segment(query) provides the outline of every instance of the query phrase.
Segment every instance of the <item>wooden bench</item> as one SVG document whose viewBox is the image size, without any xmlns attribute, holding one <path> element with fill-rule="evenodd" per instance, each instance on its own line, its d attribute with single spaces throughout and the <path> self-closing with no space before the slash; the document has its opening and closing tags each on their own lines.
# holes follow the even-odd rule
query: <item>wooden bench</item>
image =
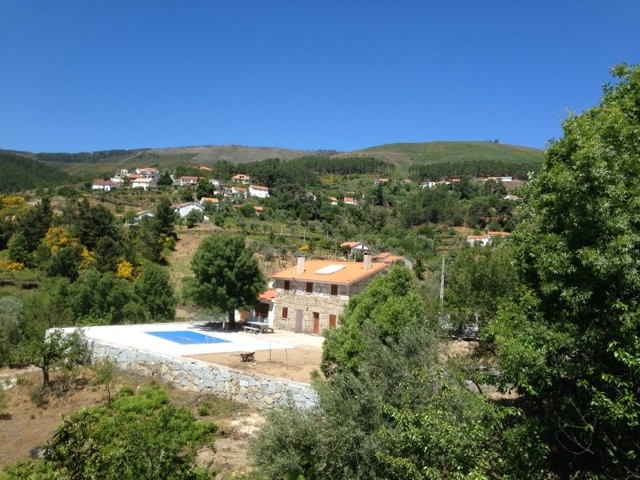
<svg viewBox="0 0 640 480">
<path fill-rule="evenodd" d="M 243 329 L 246 332 L 258 334 L 260 331 L 260 329 L 255 327 L 249 326 L 244 326 Z"/>
</svg>

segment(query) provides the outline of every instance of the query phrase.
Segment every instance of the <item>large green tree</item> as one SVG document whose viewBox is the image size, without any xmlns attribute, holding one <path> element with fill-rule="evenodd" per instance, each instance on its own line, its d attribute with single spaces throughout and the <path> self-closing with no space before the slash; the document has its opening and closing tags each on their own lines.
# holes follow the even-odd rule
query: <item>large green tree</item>
<svg viewBox="0 0 640 480">
<path fill-rule="evenodd" d="M 267 422 L 250 444 L 250 456 L 266 478 L 304 478 L 393 479 L 542 478 L 527 460 L 531 448 L 516 435 L 503 439 L 497 433 L 502 422 L 510 422 L 510 410 L 500 410 L 476 391 L 470 391 L 454 367 L 446 362 L 444 346 L 431 325 L 412 311 L 401 308 L 411 304 L 412 292 L 405 296 L 400 291 L 413 291 L 412 279 L 399 270 L 384 277 L 385 292 L 381 291 L 381 282 L 361 294 L 365 301 L 355 315 L 365 314 L 362 322 L 357 365 L 347 358 L 347 367 L 334 369 L 328 379 L 313 382 L 319 396 L 319 408 L 303 410 L 277 410 L 270 414 Z M 400 303 L 398 310 L 393 307 L 394 299 Z M 392 315 L 397 319 L 389 323 Z"/>
<path fill-rule="evenodd" d="M 640 247 L 640 68 L 621 65 L 612 69 L 616 83 L 605 87 L 600 104 L 579 115 L 570 115 L 563 124 L 563 137 L 551 143 L 546 151 L 543 167 L 529 187 L 524 220 L 513 236 L 517 251 L 515 266 L 519 266 L 523 285 L 487 329 L 485 339 L 494 345 L 498 353 L 500 385 L 517 387 L 529 427 L 534 425 L 549 448 L 548 467 L 563 478 L 638 478 L 640 472 Z"/>
<path fill-rule="evenodd" d="M 186 280 L 185 295 L 198 305 L 207 308 L 216 308 L 228 312 L 229 324 L 230 329 L 235 328 L 235 310 L 254 306 L 257 301 L 258 294 L 266 287 L 266 280 L 253 254 L 253 250 L 245 246 L 245 240 L 243 236 L 212 235 L 204 239 L 199 246 L 192 260 L 191 265 L 194 276 Z"/>
<path fill-rule="evenodd" d="M 99 242 L 107 237 L 111 239 L 113 243 L 121 243 L 122 233 L 114 216 L 104 205 L 91 205 L 86 198 L 76 206 L 75 214 L 71 220 L 75 227 L 75 233 L 81 244 L 92 250 L 98 246 Z"/>
<path fill-rule="evenodd" d="M 35 251 L 38 245 L 47 232 L 53 221 L 53 211 L 51 207 L 51 200 L 45 196 L 37 206 L 29 210 L 25 216 L 19 220 L 19 228 L 27 240 L 28 248 L 30 252 Z"/>
<path fill-rule="evenodd" d="M 175 319 L 176 301 L 172 285 L 167 271 L 162 267 L 153 263 L 148 263 L 143 269 L 141 277 L 134 283 L 134 291 L 143 306 L 146 318 L 150 321 L 166 321 Z"/>
<path fill-rule="evenodd" d="M 518 281 L 517 273 L 513 266 L 513 255 L 507 243 L 495 247 L 485 246 L 465 247 L 457 253 L 453 262 L 447 266 L 445 274 L 445 312 L 449 315 L 451 326 L 458 330 L 456 335 L 461 333 L 459 329 L 464 326 L 477 322 L 480 327 L 484 326 L 489 318 L 493 318 L 502 299 L 511 298 Z"/>
<path fill-rule="evenodd" d="M 327 330 L 323 352 L 321 369 L 327 376 L 339 370 L 347 370 L 356 371 L 361 361 L 365 348 L 364 342 L 366 325 L 375 327 L 384 341 L 389 342 L 396 340 L 407 324 L 418 319 L 427 323 L 427 314 L 425 305 L 417 289 L 412 271 L 406 267 L 394 266 L 386 274 L 377 276 L 365 291 L 350 300 L 339 320 L 340 328 Z"/>
</svg>

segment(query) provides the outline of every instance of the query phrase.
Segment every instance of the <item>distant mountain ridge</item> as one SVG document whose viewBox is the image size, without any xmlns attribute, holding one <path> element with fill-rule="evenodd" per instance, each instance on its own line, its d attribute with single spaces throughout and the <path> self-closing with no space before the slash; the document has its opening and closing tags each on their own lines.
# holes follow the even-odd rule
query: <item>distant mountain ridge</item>
<svg viewBox="0 0 640 480">
<path fill-rule="evenodd" d="M 485 162 L 541 164 L 543 151 L 532 148 L 502 144 L 494 142 L 462 141 L 458 142 L 434 142 L 386 144 L 349 152 L 340 152 L 333 150 L 300 150 L 272 147 L 251 147 L 235 145 L 178 147 L 158 149 L 113 150 L 96 152 L 64 153 L 35 153 L 0 150 L 0 154 L 4 159 L 0 166 L 0 173 L 5 172 L 4 177 L 13 179 L 15 187 L 0 179 L 4 187 L 0 191 L 16 191 L 16 179 L 30 178 L 27 184 L 36 186 L 59 182 L 66 174 L 82 178 L 106 178 L 117 169 L 124 168 L 130 169 L 142 166 L 155 166 L 162 170 L 194 164 L 209 165 L 222 161 L 237 165 L 269 159 L 278 158 L 285 161 L 303 157 L 371 157 L 391 163 L 404 172 L 413 167 L 422 165 L 453 164 L 460 162 Z M 23 159 L 26 171 L 21 175 L 19 159 Z M 38 170 L 31 161 L 49 167 Z"/>
</svg>

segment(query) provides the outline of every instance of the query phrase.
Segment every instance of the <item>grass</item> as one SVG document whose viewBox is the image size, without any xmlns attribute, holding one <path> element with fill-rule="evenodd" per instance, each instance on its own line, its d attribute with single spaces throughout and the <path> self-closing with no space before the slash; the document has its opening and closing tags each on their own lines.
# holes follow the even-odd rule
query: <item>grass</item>
<svg viewBox="0 0 640 480">
<path fill-rule="evenodd" d="M 365 149 L 357 152 L 361 155 L 370 154 L 384 159 L 404 169 L 412 165 L 422 165 L 438 163 L 452 163 L 464 161 L 477 161 L 488 160 L 519 163 L 536 162 L 542 162 L 542 152 L 536 149 L 489 142 L 429 142 L 425 143 L 398 143 L 382 145 Z"/>
</svg>

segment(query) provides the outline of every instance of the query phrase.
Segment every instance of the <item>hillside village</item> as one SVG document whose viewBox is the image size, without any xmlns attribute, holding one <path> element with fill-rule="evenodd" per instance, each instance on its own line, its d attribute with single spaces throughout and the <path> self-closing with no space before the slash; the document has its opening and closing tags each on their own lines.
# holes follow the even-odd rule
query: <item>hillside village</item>
<svg viewBox="0 0 640 480">
<path fill-rule="evenodd" d="M 0 346 L 4 365 L 33 364 L 43 372 L 37 396 L 45 406 L 56 387 L 69 392 L 89 354 L 82 338 L 88 328 L 95 361 L 110 361 L 175 385 L 254 408 L 278 410 L 240 447 L 257 471 L 242 471 L 276 479 L 280 473 L 314 472 L 338 443 L 347 457 L 331 459 L 329 479 L 341 477 L 332 468 L 348 468 L 353 447 L 373 471 L 385 471 L 385 478 L 408 478 L 408 469 L 461 468 L 470 475 L 478 465 L 490 465 L 482 473 L 505 478 L 545 477 L 564 456 L 547 449 L 560 414 L 567 426 L 575 412 L 553 404 L 560 392 L 592 420 L 601 406 L 595 393 L 591 401 L 549 385 L 584 384 L 583 376 L 547 372 L 541 352 L 554 347 L 554 359 L 564 365 L 571 357 L 564 351 L 598 353 L 601 367 L 615 372 L 619 362 L 607 352 L 630 337 L 617 336 L 606 345 L 589 333 L 572 335 L 582 324 L 555 331 L 552 327 L 570 322 L 552 307 L 567 300 L 587 318 L 594 315 L 584 298 L 599 299 L 609 282 L 628 290 L 626 267 L 608 279 L 585 272 L 586 283 L 571 277 L 587 258 L 566 242 L 581 242 L 595 256 L 593 246 L 578 223 L 592 221 L 588 215 L 573 215 L 565 227 L 577 235 L 562 237 L 554 229 L 560 217 L 545 218 L 549 203 L 573 199 L 562 208 L 575 214 L 573 169 L 565 196 L 544 196 L 556 173 L 545 171 L 530 185 L 531 166 L 514 161 L 419 165 L 402 168 L 374 157 L 272 159 L 235 165 L 224 163 L 116 168 L 106 178 L 68 177 L 69 181 L 0 195 L 0 267 L 4 336 Z M 268 374 L 276 349 L 284 350 L 281 372 L 296 364 L 296 353 L 311 350 L 278 346 L 279 334 L 322 340 L 317 369 L 307 372 L 308 383 Z M 36 460 L 10 467 L 21 478 L 34 468 L 53 469 L 55 464 Z M 372 440 L 403 462 L 368 454 L 362 445 Z M 609 424 L 597 426 L 629 452 L 634 447 Z M 288 463 L 300 447 L 299 437 L 313 444 L 319 453 L 306 451 L 293 467 Z M 540 399 L 549 411 L 543 415 L 545 435 L 530 437 L 528 427 L 541 425 Z M 615 397 L 606 378 L 596 374 L 588 380 Z M 565 298 L 554 293 L 559 284 L 583 290 Z M 497 462 L 525 450 L 528 462 Z M 594 366 L 587 361 L 562 367 L 562 373 Z M 203 352 L 210 344 L 226 343 L 226 353 Z M 634 386 L 617 376 L 616 384 L 625 391 Z M 142 399 L 125 388 L 112 409 L 128 395 Z M 403 439 L 418 434 L 417 450 Z M 113 327 L 116 337 L 98 338 Z M 581 198 L 588 204 L 602 200 L 593 196 Z M 431 452 L 449 452 L 435 459 Z M 472 457 L 471 465 L 459 460 Z"/>
<path fill-rule="evenodd" d="M 314 272 L 306 272 L 304 267 L 296 266 L 297 275 L 293 274 L 292 267 L 272 274 L 270 284 L 276 287 L 265 292 L 258 298 L 255 308 L 242 314 L 245 320 L 264 319 L 269 326 L 302 333 L 320 334 L 326 327 L 337 327 L 337 320 L 350 296 L 361 291 L 375 274 L 386 269 L 381 265 L 401 264 L 413 267 L 412 259 L 386 251 L 372 253 L 364 242 L 345 241 L 338 244 L 343 260 L 325 260 L 326 266 L 337 270 L 309 282 Z M 253 184 L 250 174 L 236 173 L 227 181 L 211 177 L 214 169 L 201 165 L 194 165 L 189 168 L 204 175 L 179 175 L 165 173 L 165 181 L 159 184 L 162 174 L 156 167 L 139 167 L 132 171 L 120 169 L 108 180 L 94 180 L 91 185 L 92 190 L 106 194 L 118 190 L 139 189 L 146 192 L 157 191 L 163 185 L 193 193 L 193 200 L 170 205 L 178 219 L 191 219 L 189 223 L 210 222 L 224 204 L 231 205 L 236 212 L 248 203 L 258 217 L 266 212 L 263 200 L 270 198 L 269 187 Z M 508 192 L 506 186 L 512 187 L 514 180 L 512 176 L 475 178 L 476 185 L 490 183 L 502 188 L 504 201 L 518 203 L 521 198 Z M 510 233 L 503 231 L 487 231 L 480 234 L 468 234 L 465 239 L 468 246 L 491 246 L 495 237 L 506 238 Z M 365 192 L 349 192 L 339 200 L 331 195 L 326 197 L 331 206 L 337 206 L 339 202 L 344 205 L 357 206 L 359 200 L 366 205 L 367 200 Z M 462 179 L 454 178 L 419 183 L 420 190 L 446 189 L 451 191 Z M 357 260 L 364 262 L 363 271 L 372 270 L 366 274 L 350 278 L 345 271 L 338 277 L 337 272 L 356 267 L 351 262 Z M 388 178 L 376 177 L 371 181 L 374 188 L 388 187 L 393 181 Z M 142 217 L 154 217 L 152 209 L 134 213 L 133 224 L 137 223 Z M 301 298 L 304 304 L 296 305 L 296 296 L 289 293 L 304 290 L 307 295 Z M 412 180 L 405 178 L 396 181 L 401 185 L 412 187 Z M 305 197 L 312 202 L 317 202 L 316 193 L 309 191 Z M 304 265 L 304 252 L 299 252 L 297 259 Z M 371 269 L 371 262 L 383 264 Z M 288 279 L 282 283 L 278 281 L 288 275 Z M 314 265 L 314 271 L 323 271 Z M 304 275 L 311 275 L 305 282 Z M 338 293 L 338 284 L 343 285 Z"/>
</svg>

